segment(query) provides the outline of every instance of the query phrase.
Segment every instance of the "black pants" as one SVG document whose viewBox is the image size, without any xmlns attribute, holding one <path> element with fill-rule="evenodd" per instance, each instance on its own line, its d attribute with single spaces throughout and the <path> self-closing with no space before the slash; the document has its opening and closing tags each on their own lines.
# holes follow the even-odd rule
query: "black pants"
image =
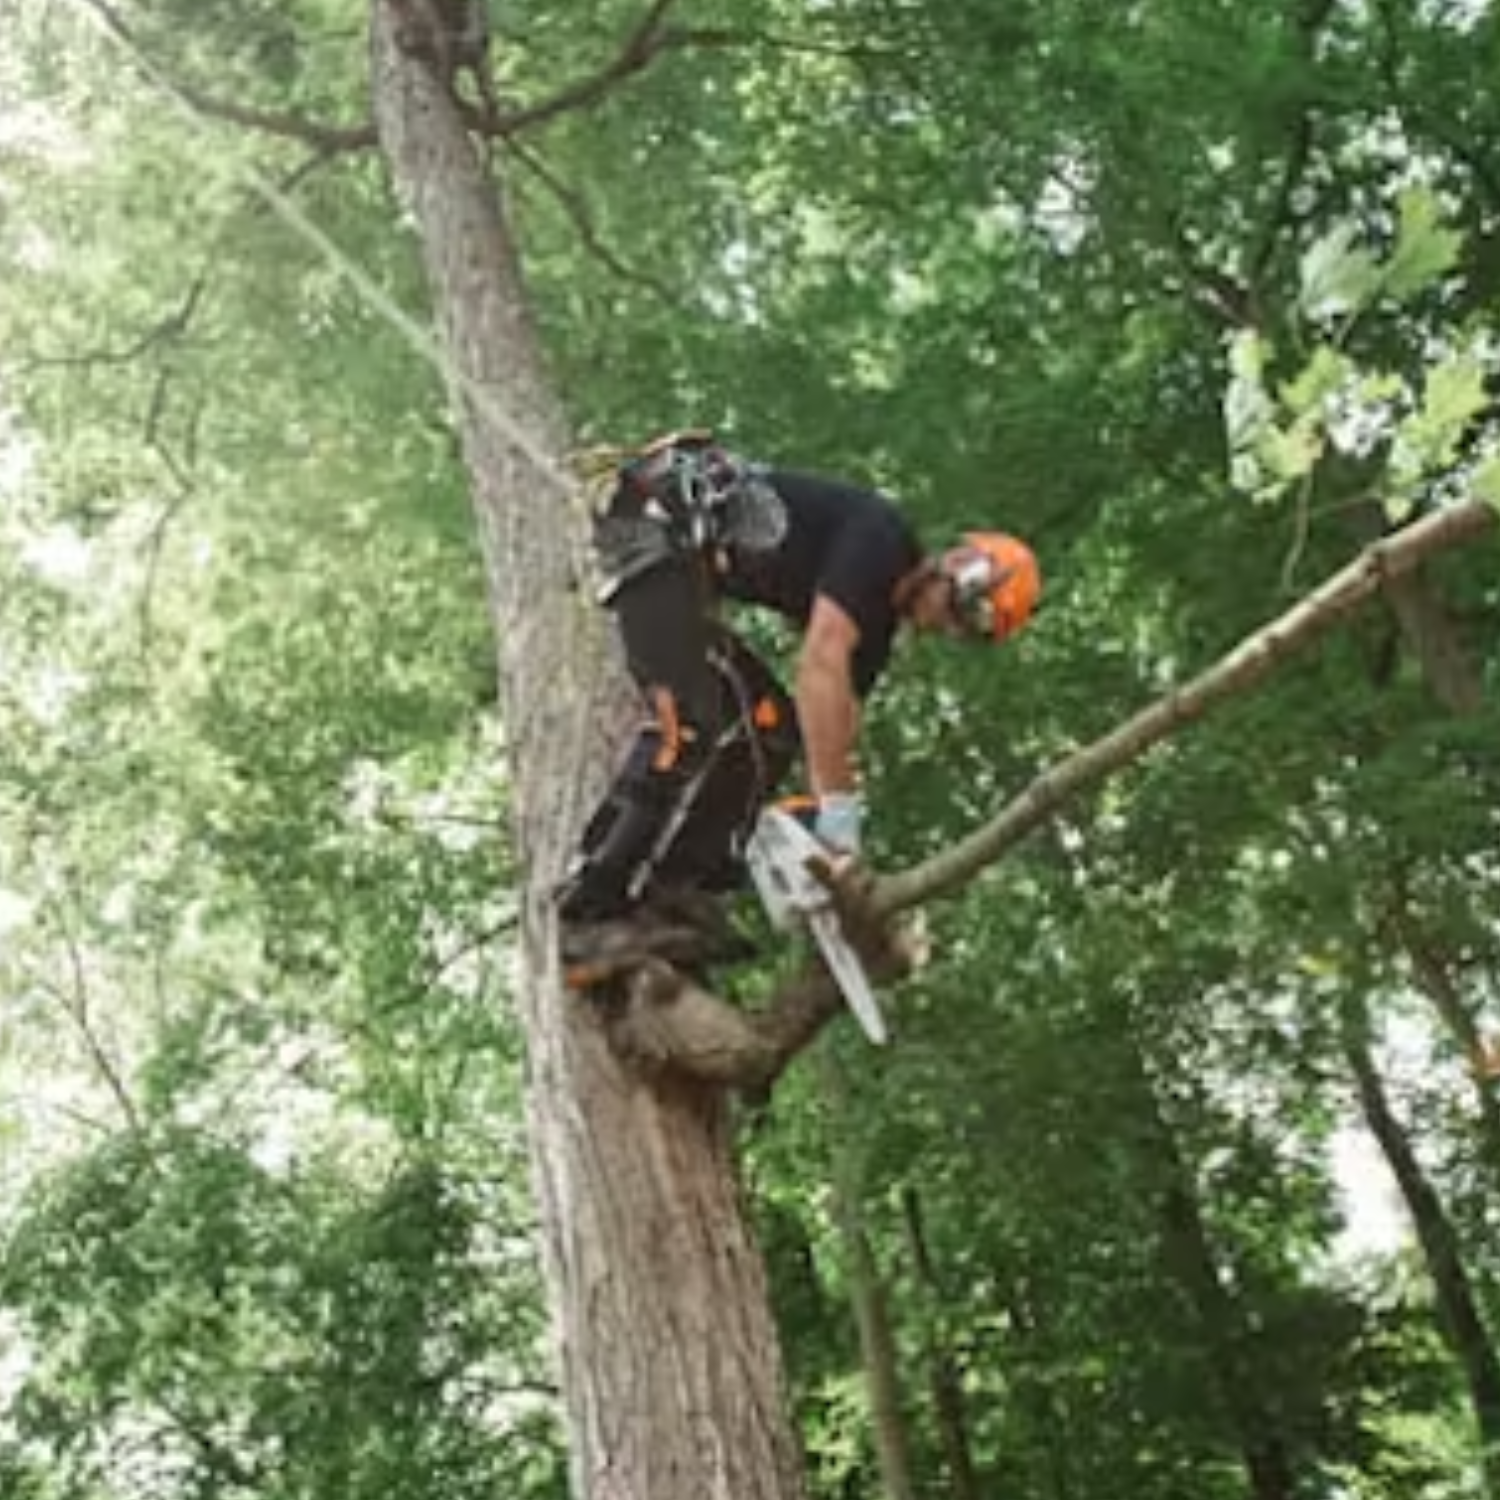
<svg viewBox="0 0 1500 1500">
<path fill-rule="evenodd" d="M 575 870 L 559 896 L 564 918 L 593 921 L 623 914 L 664 886 L 724 892 L 742 881 L 741 847 L 758 813 L 792 765 L 799 747 L 793 704 L 768 668 L 716 619 L 711 582 L 695 554 L 674 552 L 620 585 L 611 600 L 631 674 L 649 711 L 609 790 L 585 829 Z"/>
</svg>

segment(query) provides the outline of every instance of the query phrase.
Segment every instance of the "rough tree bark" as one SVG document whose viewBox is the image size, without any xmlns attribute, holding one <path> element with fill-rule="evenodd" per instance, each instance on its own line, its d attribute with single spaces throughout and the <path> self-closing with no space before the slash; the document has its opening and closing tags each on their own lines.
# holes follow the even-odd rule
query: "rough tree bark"
<svg viewBox="0 0 1500 1500">
<path fill-rule="evenodd" d="M 540 357 L 509 227 L 460 105 L 435 68 L 399 44 L 409 17 L 399 0 L 373 0 L 371 38 L 375 114 L 381 147 L 420 241 L 486 554 L 509 744 L 514 828 L 525 878 L 523 965 L 517 991 L 528 1044 L 531 1141 L 568 1418 L 573 1490 L 583 1500 L 798 1500 L 803 1491 L 761 1261 L 746 1223 L 732 1158 L 723 1092 L 681 1074 L 648 1076 L 621 1063 L 596 1010 L 560 991 L 548 890 L 562 870 L 584 799 L 598 793 L 607 770 L 612 712 L 608 658 L 572 588 L 583 520 L 566 504 L 545 456 L 565 451 L 565 423 Z"/>
</svg>

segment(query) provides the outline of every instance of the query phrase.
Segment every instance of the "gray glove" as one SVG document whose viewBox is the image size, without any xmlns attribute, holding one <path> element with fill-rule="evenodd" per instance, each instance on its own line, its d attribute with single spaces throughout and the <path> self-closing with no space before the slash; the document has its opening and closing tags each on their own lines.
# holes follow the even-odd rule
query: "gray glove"
<svg viewBox="0 0 1500 1500">
<path fill-rule="evenodd" d="M 820 797 L 813 829 L 815 836 L 835 854 L 856 856 L 860 853 L 863 816 L 863 801 L 856 792 L 835 792 Z"/>
</svg>

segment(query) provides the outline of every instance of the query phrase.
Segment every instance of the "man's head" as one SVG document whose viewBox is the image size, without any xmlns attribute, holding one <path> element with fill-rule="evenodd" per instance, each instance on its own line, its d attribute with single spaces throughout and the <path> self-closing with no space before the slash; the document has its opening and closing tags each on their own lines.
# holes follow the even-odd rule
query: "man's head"
<svg viewBox="0 0 1500 1500">
<path fill-rule="evenodd" d="M 1040 570 L 1032 550 L 1012 535 L 993 532 L 964 533 L 957 545 L 941 553 L 929 555 L 907 581 L 900 602 L 901 614 L 915 630 L 944 633 L 955 638 L 999 642 L 1021 628 L 1030 618 L 1041 592 Z"/>
</svg>

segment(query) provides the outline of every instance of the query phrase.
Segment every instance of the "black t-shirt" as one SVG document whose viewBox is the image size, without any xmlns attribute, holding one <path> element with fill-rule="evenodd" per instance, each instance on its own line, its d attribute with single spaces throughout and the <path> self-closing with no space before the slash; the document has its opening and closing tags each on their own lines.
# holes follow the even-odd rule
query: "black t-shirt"
<svg viewBox="0 0 1500 1500">
<path fill-rule="evenodd" d="M 860 698 L 867 695 L 888 662 L 898 621 L 894 595 L 897 584 L 919 561 L 922 553 L 914 532 L 890 500 L 879 494 L 841 482 L 789 471 L 771 470 L 767 476 L 786 506 L 787 529 L 778 547 L 766 553 L 731 552 L 729 570 L 722 582 L 725 595 L 733 599 L 766 606 L 805 626 L 818 593 L 826 596 L 845 610 L 860 631 L 851 666 L 853 685 Z"/>
</svg>

